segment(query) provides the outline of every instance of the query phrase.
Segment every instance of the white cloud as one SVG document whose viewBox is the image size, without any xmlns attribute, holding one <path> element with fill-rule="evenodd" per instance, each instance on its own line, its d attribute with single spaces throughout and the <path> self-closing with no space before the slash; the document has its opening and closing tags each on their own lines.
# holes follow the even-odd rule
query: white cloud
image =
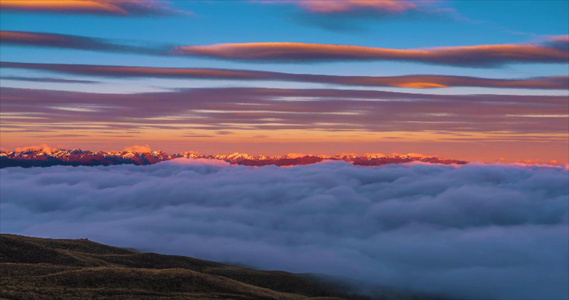
<svg viewBox="0 0 569 300">
<path fill-rule="evenodd" d="M 357 167 L 340 161 L 288 168 L 231 166 L 220 162 L 181 159 L 148 166 L 9 168 L 0 170 L 2 232 L 56 238 L 88 238 L 102 243 L 170 254 L 178 254 L 213 260 L 247 264 L 258 268 L 340 275 L 383 286 L 395 286 L 465 298 L 488 299 L 567 299 L 568 266 L 569 170 L 563 167 L 549 167 L 502 165 L 467 165 L 462 167 L 418 164 L 375 167 Z"/>
</svg>

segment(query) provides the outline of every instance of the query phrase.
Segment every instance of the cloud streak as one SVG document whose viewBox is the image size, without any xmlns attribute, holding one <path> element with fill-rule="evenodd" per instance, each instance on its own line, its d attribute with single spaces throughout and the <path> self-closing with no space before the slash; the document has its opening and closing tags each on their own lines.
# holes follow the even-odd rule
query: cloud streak
<svg viewBox="0 0 569 300">
<path fill-rule="evenodd" d="M 156 45 L 131 45 L 123 42 L 72 35 L 15 31 L 0 31 L 0 38 L 5 45 L 44 47 L 67 49 L 145 54 L 149 55 L 172 56 L 201 57 L 239 61 L 292 63 L 350 61 L 402 61 L 465 67 L 493 67 L 513 63 L 569 63 L 569 51 L 567 47 L 567 36 L 553 36 L 539 44 L 514 44 L 463 46 L 414 49 L 396 49 L 362 46 L 281 42 L 267 43 L 238 43 L 186 46 Z"/>
<path fill-rule="evenodd" d="M 378 20 L 401 19 L 411 20 L 422 19 L 429 19 L 434 18 L 444 20 L 465 20 L 465 18 L 459 15 L 453 8 L 442 5 L 449 2 L 437 0 L 422 1 L 410 0 L 336 0 L 332 1 L 320 0 L 286 0 L 282 1 L 260 0 L 250 0 L 256 3 L 271 4 L 276 5 L 289 6 L 296 5 L 298 12 L 291 15 L 292 19 L 302 24 L 312 26 L 316 26 L 322 29 L 335 31 L 358 30 L 365 30 L 364 24 L 369 21 Z"/>
<path fill-rule="evenodd" d="M 443 1 L 386 0 L 337 0 L 333 1 L 319 0 L 287 0 L 281 1 L 259 0 L 251 0 L 255 3 L 289 5 L 296 5 L 300 10 L 302 14 L 299 16 L 303 21 L 317 25 L 323 26 L 328 29 L 338 29 L 347 24 L 333 24 L 334 19 L 342 18 L 343 23 L 349 22 L 358 19 L 381 19 L 403 17 L 432 17 L 457 18 L 458 16 L 453 8 L 442 6 Z"/>
<path fill-rule="evenodd" d="M 302 1 L 298 1 L 299 6 L 303 7 L 308 10 L 315 13 L 322 13 L 326 14 L 328 13 L 345 12 L 357 10 L 368 9 L 397 14 L 408 10 L 418 8 L 417 4 L 410 1 L 395 1 L 391 0 L 375 1 L 370 0 L 366 1 L 354 0 L 343 0 L 331 2 L 332 1 L 307 0 Z"/>
<path fill-rule="evenodd" d="M 184 56 L 201 56 L 221 59 L 263 62 L 314 62 L 347 61 L 405 61 L 444 65 L 477 67 L 490 66 L 497 66 L 509 63 L 569 63 L 569 50 L 543 45 L 515 44 L 466 46 L 412 49 L 395 49 L 347 45 L 316 44 L 304 43 L 290 43 L 276 42 L 274 43 L 247 43 L 219 44 L 200 46 L 187 46 L 177 47 L 175 53 Z"/>
<path fill-rule="evenodd" d="M 153 128 L 157 130 L 176 129 L 202 129 L 215 131 L 254 130 L 286 130 L 376 132 L 406 131 L 413 132 L 438 131 L 450 131 L 474 134 L 498 132 L 512 134 L 531 134 L 538 138 L 565 138 L 569 128 L 567 111 L 569 103 L 566 97 L 558 96 L 470 95 L 436 95 L 374 91 L 322 89 L 281 89 L 225 88 L 181 90 L 176 92 L 133 94 L 101 94 L 73 92 L 3 88 L 1 107 L 3 115 L 3 128 L 14 127 L 22 129 L 32 125 L 47 129 L 54 129 L 63 124 L 79 126 L 79 124 L 102 126 L 114 130 L 132 129 L 137 130 Z M 96 126 L 90 130 L 100 130 Z"/>
<path fill-rule="evenodd" d="M 518 79 L 503 79 L 481 78 L 465 76 L 423 75 L 393 76 L 350 76 L 328 75 L 298 74 L 245 70 L 190 68 L 168 68 L 123 66 L 86 65 L 25 63 L 9 62 L 0 62 L 0 68 L 9 68 L 43 70 L 66 74 L 123 78 L 136 78 L 140 77 L 153 78 L 209 79 L 230 80 L 270 80 L 357 86 L 397 87 L 422 89 L 427 88 L 476 87 L 538 89 L 569 89 L 569 77 L 565 76 Z"/>
<path fill-rule="evenodd" d="M 87 80 L 64 79 L 58 78 L 35 77 L 10 76 L 0 76 L 0 80 L 24 81 L 31 82 L 55 83 L 68 83 L 91 84 L 98 83 L 97 81 Z"/>
<path fill-rule="evenodd" d="M 179 254 L 220 261 L 248 264 L 260 268 L 346 276 L 372 284 L 406 288 L 423 292 L 438 293 L 463 299 L 567 299 L 569 243 L 567 239 L 569 212 L 567 200 L 569 172 L 566 168 L 500 165 L 467 165 L 463 167 L 431 165 L 395 165 L 363 168 L 337 162 L 290 168 L 265 167 L 255 168 L 230 166 L 225 163 L 194 160 L 178 160 L 149 166 L 14 168 L 0 170 L 2 232 L 56 238 L 87 238 L 103 243 L 171 254 Z"/>
<path fill-rule="evenodd" d="M 0 3 L 0 8 L 5 11 L 16 12 L 33 12 L 50 13 L 73 14 L 103 15 L 114 16 L 132 16 L 161 15 L 179 13 L 179 11 L 172 9 L 168 6 L 166 1 L 146 0 L 122 0 L 118 1 L 108 0 L 17 0 L 2 0 Z"/>
<path fill-rule="evenodd" d="M 32 32 L 14 31 L 0 31 L 0 39 L 4 45 L 53 48 L 66 49 L 111 52 L 134 53 L 152 55 L 158 55 L 163 54 L 168 51 L 168 47 L 160 46 L 138 45 L 131 45 L 109 40 L 74 35 Z"/>
</svg>

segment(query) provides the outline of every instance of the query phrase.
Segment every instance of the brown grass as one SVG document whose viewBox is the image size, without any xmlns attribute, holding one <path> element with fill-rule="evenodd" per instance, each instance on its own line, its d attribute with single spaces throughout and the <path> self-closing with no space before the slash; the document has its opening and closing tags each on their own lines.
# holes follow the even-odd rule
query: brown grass
<svg viewBox="0 0 569 300">
<path fill-rule="evenodd" d="M 61 240 L 36 238 L 13 235 L 0 234 L 0 298 L 9 299 L 284 299 L 335 299 L 344 298 L 342 294 L 329 287 L 298 275 L 284 272 L 262 271 L 180 256 L 161 255 L 152 253 L 139 253 L 135 251 L 103 245 L 83 239 L 77 240 Z"/>
</svg>

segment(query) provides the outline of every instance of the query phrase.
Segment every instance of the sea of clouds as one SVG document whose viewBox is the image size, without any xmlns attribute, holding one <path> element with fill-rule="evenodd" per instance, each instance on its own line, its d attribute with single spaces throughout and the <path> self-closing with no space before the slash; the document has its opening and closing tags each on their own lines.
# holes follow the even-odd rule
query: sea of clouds
<svg viewBox="0 0 569 300">
<path fill-rule="evenodd" d="M 218 261 L 244 264 L 259 268 L 346 276 L 369 283 L 472 299 L 567 299 L 569 276 L 569 170 L 565 167 L 470 164 L 462 167 L 424 164 L 389 165 L 380 167 L 359 167 L 343 162 L 331 162 L 287 168 L 230 166 L 224 162 L 180 159 L 148 166 L 138 166 L 19 168 L 0 169 L 1 232 L 53 238 L 85 238 L 107 244 L 167 254 L 177 254 Z"/>
</svg>

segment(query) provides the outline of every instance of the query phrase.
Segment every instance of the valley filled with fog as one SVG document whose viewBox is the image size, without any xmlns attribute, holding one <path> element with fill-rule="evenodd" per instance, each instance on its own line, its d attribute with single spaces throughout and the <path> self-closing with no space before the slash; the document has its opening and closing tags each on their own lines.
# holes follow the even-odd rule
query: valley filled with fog
<svg viewBox="0 0 569 300">
<path fill-rule="evenodd" d="M 360 281 L 369 286 L 380 285 L 461 298 L 484 299 L 562 299 L 567 297 L 569 241 L 568 224 L 569 171 L 566 166 L 535 166 L 494 164 L 440 165 L 416 163 L 375 167 L 362 167 L 336 161 L 288 168 L 235 166 L 221 161 L 176 159 L 148 166 L 125 165 L 89 167 L 7 168 L 0 170 L 2 232 L 49 238 L 85 238 L 102 243 L 160 253 L 182 255 L 261 268 L 303 273 L 318 273 L 345 277 Z"/>
</svg>

